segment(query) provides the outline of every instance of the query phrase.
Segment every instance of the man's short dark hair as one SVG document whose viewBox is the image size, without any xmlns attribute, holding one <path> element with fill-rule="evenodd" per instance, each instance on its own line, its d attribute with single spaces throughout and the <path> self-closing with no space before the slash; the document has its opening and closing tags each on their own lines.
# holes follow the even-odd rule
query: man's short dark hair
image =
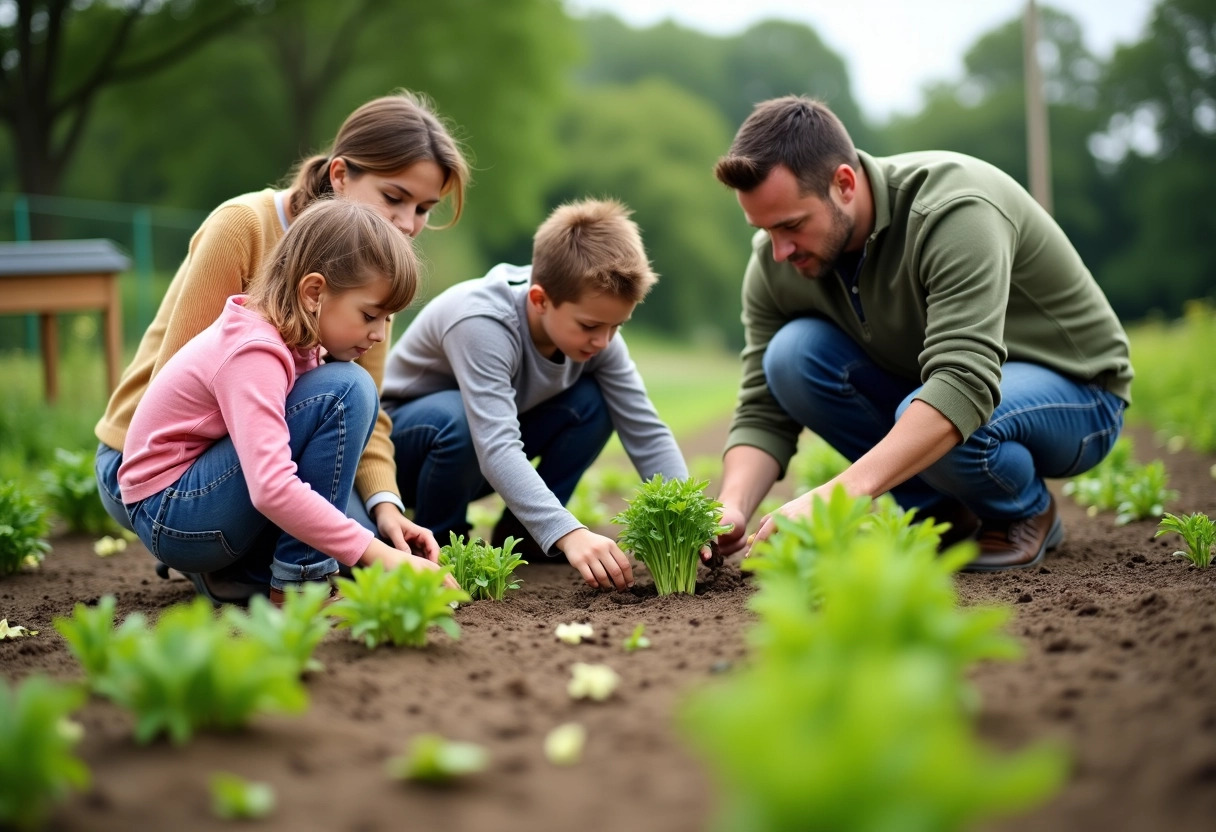
<svg viewBox="0 0 1216 832">
<path fill-rule="evenodd" d="M 860 165 L 856 149 L 846 129 L 838 117 L 823 102 L 804 96 L 787 96 L 758 103 L 737 132 L 728 154 L 719 159 L 715 167 L 715 175 L 724 184 L 737 191 L 748 192 L 760 185 L 777 165 L 785 166 L 794 174 L 803 191 L 825 198 L 828 194 L 834 173 L 840 164 L 848 164 L 856 169 Z"/>
</svg>

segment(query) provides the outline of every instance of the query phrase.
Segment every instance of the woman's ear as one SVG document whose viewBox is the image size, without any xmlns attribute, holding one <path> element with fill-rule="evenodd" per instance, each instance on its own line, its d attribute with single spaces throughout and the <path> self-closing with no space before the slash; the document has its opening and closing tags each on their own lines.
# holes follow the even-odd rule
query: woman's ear
<svg viewBox="0 0 1216 832">
<path fill-rule="evenodd" d="M 299 297 L 302 306 L 308 313 L 316 313 L 320 307 L 322 296 L 327 286 L 324 276 L 317 272 L 312 272 L 305 275 L 301 280 L 298 287 Z"/>
<path fill-rule="evenodd" d="M 341 157 L 335 157 L 330 161 L 328 173 L 330 182 L 334 193 L 340 196 L 344 195 L 348 183 L 350 179 L 350 171 L 345 160 Z"/>
</svg>

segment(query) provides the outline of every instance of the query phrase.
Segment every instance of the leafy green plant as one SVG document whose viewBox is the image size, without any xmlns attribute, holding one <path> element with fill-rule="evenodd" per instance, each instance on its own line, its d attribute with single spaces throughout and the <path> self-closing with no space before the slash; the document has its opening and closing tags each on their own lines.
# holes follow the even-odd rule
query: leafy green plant
<svg viewBox="0 0 1216 832">
<path fill-rule="evenodd" d="M 42 474 L 43 489 L 53 513 L 64 521 L 69 532 L 95 535 L 117 531 L 118 526 L 109 516 L 100 500 L 94 467 L 94 456 L 90 454 L 56 448 L 52 464 Z"/>
<path fill-rule="evenodd" d="M 468 592 L 443 587 L 443 578 L 451 570 L 419 570 L 403 567 L 386 572 L 379 562 L 370 567 L 354 570 L 352 579 L 339 578 L 336 583 L 343 597 L 328 608 L 330 615 L 337 619 L 339 628 L 350 628 L 352 639 L 363 641 L 369 649 L 388 642 L 398 646 L 424 647 L 430 627 L 438 626 L 453 638 L 459 638 L 459 625 L 452 619 L 452 604 L 472 600 Z"/>
<path fill-rule="evenodd" d="M 484 748 L 474 743 L 450 741 L 437 734 L 421 734 L 414 738 L 407 754 L 389 760 L 388 767 L 390 775 L 402 779 L 409 779 L 431 783 L 445 783 L 457 778 L 484 770 L 488 764 L 489 757 Z"/>
<path fill-rule="evenodd" d="M 1187 547 L 1185 551 L 1175 551 L 1173 555 L 1184 557 L 1197 567 L 1204 568 L 1208 567 L 1212 561 L 1213 547 L 1216 542 L 1216 523 L 1205 514 L 1198 512 L 1187 515 L 1179 516 L 1166 512 L 1159 523 L 1159 528 L 1154 537 L 1169 533 L 1176 533 L 1182 537 Z"/>
<path fill-rule="evenodd" d="M 528 563 L 512 550 L 518 541 L 512 537 L 506 538 L 502 547 L 494 547 L 479 539 L 473 539 L 466 543 L 464 537 L 451 533 L 450 543 L 441 548 L 439 562 L 441 566 L 449 567 L 458 584 L 467 592 L 472 600 L 494 600 L 501 601 L 508 590 L 517 590 L 523 582 L 518 578 L 512 578 L 512 574 L 517 567 Z"/>
<path fill-rule="evenodd" d="M 706 481 L 671 479 L 666 481 L 660 473 L 641 485 L 624 510 L 614 518 L 613 522 L 625 526 L 618 540 L 621 547 L 632 552 L 651 572 L 659 595 L 678 593 L 694 594 L 701 549 L 714 537 L 728 529 L 721 525 L 722 504 L 705 495 Z"/>
<path fill-rule="evenodd" d="M 627 652 L 633 652 L 640 649 L 645 649 L 651 647 L 651 641 L 645 634 L 645 623 L 638 623 L 632 632 L 623 642 L 623 649 Z"/>
<path fill-rule="evenodd" d="M 1178 492 L 1168 488 L 1168 475 L 1162 460 L 1154 460 L 1128 475 L 1122 497 L 1117 509 L 1116 524 L 1123 525 L 1137 520 L 1160 517 L 1163 513 L 1165 504 L 1177 498 Z"/>
<path fill-rule="evenodd" d="M 313 656 L 316 647 L 331 628 L 331 620 L 322 612 L 329 595 L 329 585 L 325 582 L 306 582 L 297 589 L 287 590 L 282 608 L 274 606 L 265 596 L 257 595 L 251 599 L 247 611 L 234 606 L 225 609 L 224 617 L 232 627 L 265 646 L 269 652 L 289 658 L 300 673 L 322 670 L 323 666 Z"/>
<path fill-rule="evenodd" d="M 55 624 L 86 671 L 92 689 L 133 713 L 136 719 L 135 739 L 144 743 L 165 732 L 174 743 L 182 744 L 201 728 L 233 729 L 245 725 L 254 715 L 265 712 L 301 712 L 307 705 L 307 695 L 300 683 L 295 661 L 246 636 L 234 636 L 227 624 L 214 617 L 211 604 L 200 597 L 189 604 L 175 605 L 164 612 L 153 627 L 139 613 L 128 617 L 108 641 L 101 628 L 112 607 L 89 614 L 77 605 L 73 624 L 57 618 Z"/>
<path fill-rule="evenodd" d="M 82 704 L 85 692 L 80 688 L 63 686 L 39 676 L 33 676 L 12 688 L 4 678 L 0 678 L 0 781 L 0 827 L 24 830 L 35 829 L 41 825 L 52 803 L 63 798 L 70 790 L 87 788 L 90 778 L 87 766 L 70 752 L 81 734 L 80 727 L 68 719 L 69 714 Z"/>
<path fill-rule="evenodd" d="M 212 810 L 217 817 L 228 820 L 239 819 L 258 819 L 268 816 L 275 808 L 275 796 L 273 788 L 268 783 L 248 781 L 236 775 L 225 772 L 217 772 L 211 776 L 209 784 L 212 800 Z"/>
<path fill-rule="evenodd" d="M 609 522 L 610 516 L 609 509 L 602 499 L 602 493 L 590 478 L 584 477 L 577 485 L 566 507 L 571 514 L 589 528 L 598 528 Z"/>
<path fill-rule="evenodd" d="M 89 680 L 95 681 L 105 676 L 110 666 L 110 657 L 115 651 L 115 644 L 145 626 L 144 616 L 138 613 L 129 616 L 124 629 L 115 627 L 116 598 L 111 595 L 102 596 L 93 607 L 77 601 L 70 617 L 57 617 L 52 624 L 65 639 Z"/>
<path fill-rule="evenodd" d="M 0 483 L 0 577 L 14 573 L 24 566 L 35 566 L 43 560 L 50 547 L 45 538 L 49 532 L 49 525 L 45 510 L 30 493 L 14 482 Z"/>
</svg>

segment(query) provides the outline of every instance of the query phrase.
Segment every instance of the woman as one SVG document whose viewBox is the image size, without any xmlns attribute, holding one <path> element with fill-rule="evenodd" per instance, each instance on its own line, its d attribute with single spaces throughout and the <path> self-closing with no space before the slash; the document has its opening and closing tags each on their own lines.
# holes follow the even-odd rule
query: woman
<svg viewBox="0 0 1216 832">
<path fill-rule="evenodd" d="M 431 211 L 445 196 L 453 199 L 452 223 L 460 218 L 469 171 L 459 146 L 425 99 L 404 90 L 363 104 L 346 119 L 328 153 L 301 161 L 287 190 L 267 189 L 233 198 L 216 208 L 194 235 L 187 254 L 95 430 L 100 443 L 95 463 L 100 496 L 109 514 L 127 529 L 131 524 L 121 501 L 117 477 L 123 444 L 134 413 L 151 380 L 172 355 L 219 316 L 228 297 L 245 292 L 263 260 L 298 214 L 316 199 L 334 194 L 371 206 L 402 232 L 414 238 L 426 225 Z M 406 536 L 409 527 L 397 489 L 388 417 L 380 410 L 375 429 L 360 461 L 347 514 L 372 529 L 394 547 L 408 551 Z M 268 576 L 234 563 L 233 569 L 189 576 L 199 591 L 214 601 L 238 601 L 266 588 Z M 391 333 L 358 360 L 379 389 Z"/>
</svg>

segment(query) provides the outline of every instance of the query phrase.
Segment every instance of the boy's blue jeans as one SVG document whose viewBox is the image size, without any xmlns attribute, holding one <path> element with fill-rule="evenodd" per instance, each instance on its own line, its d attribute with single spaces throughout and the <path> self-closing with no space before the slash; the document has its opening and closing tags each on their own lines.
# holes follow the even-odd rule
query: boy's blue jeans
<svg viewBox="0 0 1216 832">
<path fill-rule="evenodd" d="M 449 540 L 449 533 L 468 534 L 467 510 L 469 503 L 493 492 L 481 471 L 459 389 L 436 392 L 401 404 L 386 403 L 386 409 L 392 420 L 398 483 L 404 503 L 414 508 L 414 522 L 432 531 L 442 546 Z M 596 459 L 614 430 L 601 390 L 593 378 L 584 375 L 569 389 L 518 416 L 524 453 L 530 459 L 541 458 L 535 470 L 563 506 L 569 500 L 581 476 Z"/>
<path fill-rule="evenodd" d="M 99 448 L 96 467 L 100 493 L 109 513 L 137 533 L 152 554 L 172 568 L 185 572 L 223 572 L 227 577 L 282 588 L 287 584 L 322 578 L 338 570 L 335 559 L 284 533 L 254 508 L 231 438 L 226 436 L 207 449 L 172 486 L 139 502 L 122 506 L 117 485 L 117 470 L 122 455 L 104 445 Z M 332 362 L 300 375 L 288 396 L 285 411 L 292 457 L 297 466 L 297 476 L 337 507 L 358 506 L 362 524 L 371 526 L 359 500 L 352 498 L 355 471 L 378 414 L 378 394 L 373 380 L 361 366 L 345 362 Z"/>
<path fill-rule="evenodd" d="M 1009 361 L 1002 366 L 1001 401 L 988 422 L 923 472 L 890 491 L 902 507 L 930 508 L 944 497 L 952 497 L 986 520 L 1018 520 L 1046 511 L 1050 497 L 1043 478 L 1069 477 L 1091 469 L 1106 456 L 1120 433 L 1126 402 L 1095 384 L 1072 380 L 1040 365 Z M 791 321 L 779 330 L 765 350 L 764 369 L 769 389 L 785 411 L 853 462 L 877 444 L 890 430 L 922 387 L 918 382 L 898 377 L 878 367 L 851 338 L 829 321 L 808 316 Z"/>
</svg>

